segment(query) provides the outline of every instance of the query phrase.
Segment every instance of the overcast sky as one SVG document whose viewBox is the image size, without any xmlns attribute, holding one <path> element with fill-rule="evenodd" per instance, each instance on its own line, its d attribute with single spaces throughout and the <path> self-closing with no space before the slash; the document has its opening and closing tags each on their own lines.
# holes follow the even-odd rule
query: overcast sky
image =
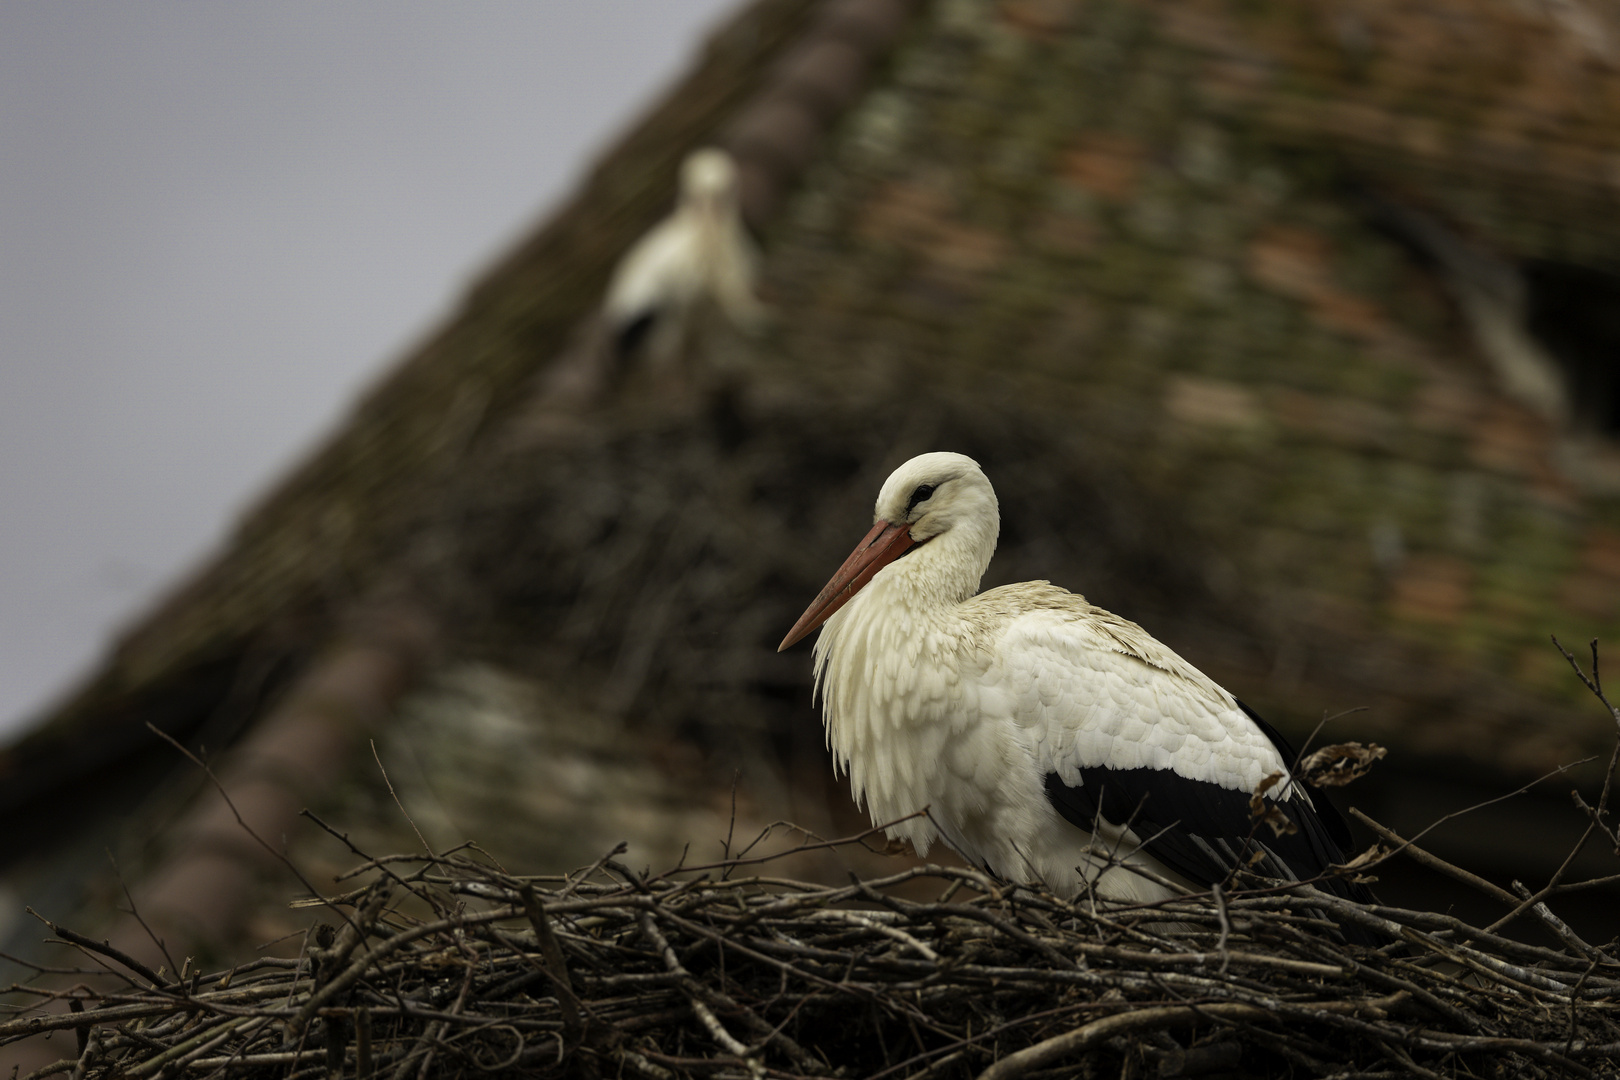
<svg viewBox="0 0 1620 1080">
<path fill-rule="evenodd" d="M 35 717 L 96 661 L 114 633 L 224 537 L 236 515 L 344 414 L 354 394 L 452 308 L 467 281 L 568 191 L 586 163 L 682 71 L 708 29 L 738 0 L 141 0 L 0 0 L 0 734 Z"/>
</svg>

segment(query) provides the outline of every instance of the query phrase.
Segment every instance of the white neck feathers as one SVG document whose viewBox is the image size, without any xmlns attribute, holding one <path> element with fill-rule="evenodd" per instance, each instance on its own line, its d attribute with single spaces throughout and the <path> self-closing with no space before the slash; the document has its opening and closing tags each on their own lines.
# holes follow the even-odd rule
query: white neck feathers
<svg viewBox="0 0 1620 1080">
<path fill-rule="evenodd" d="M 837 768 L 849 772 L 856 800 L 865 804 L 876 822 L 893 820 L 928 806 L 936 786 L 943 742 L 952 733 L 948 718 L 965 714 L 949 707 L 958 692 L 957 676 L 972 659 L 963 653 L 975 639 L 962 624 L 959 605 L 975 594 L 994 549 L 998 524 L 992 503 L 989 514 L 959 521 L 886 567 L 823 626 L 814 648 L 816 679 L 828 741 Z M 936 832 L 926 819 L 914 819 L 894 831 L 925 853 Z"/>
</svg>

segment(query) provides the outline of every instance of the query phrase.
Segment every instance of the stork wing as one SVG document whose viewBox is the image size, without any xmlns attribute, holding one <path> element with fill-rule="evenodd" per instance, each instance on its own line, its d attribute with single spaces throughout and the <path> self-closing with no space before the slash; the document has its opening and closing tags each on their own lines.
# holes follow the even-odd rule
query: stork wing
<svg viewBox="0 0 1620 1080">
<path fill-rule="evenodd" d="M 1279 833 L 1268 823 L 1254 819 L 1247 794 L 1203 781 L 1189 781 L 1169 771 L 1146 768 L 1117 770 L 1099 765 L 1080 769 L 1081 783 L 1069 786 L 1054 771 L 1044 776 L 1046 797 L 1066 821 L 1094 833 L 1101 822 L 1128 827 L 1143 850 L 1188 880 L 1203 887 L 1224 882 L 1236 868 L 1247 868 L 1284 880 L 1315 877 L 1330 866 L 1344 861 L 1343 847 L 1333 834 L 1344 822 L 1324 799 L 1318 802 L 1328 813 L 1320 814 L 1301 798 L 1286 799 L 1276 805 L 1296 831 Z M 1335 878 L 1323 882 L 1328 890 L 1352 899 L 1368 900 L 1365 890 Z M 1129 854 L 1134 846 L 1128 837 L 1121 855 Z"/>
<path fill-rule="evenodd" d="M 1250 814 L 1250 795 L 1270 774 L 1288 774 L 1295 756 L 1280 735 L 1219 686 L 1136 625 L 1042 582 L 981 594 L 1004 612 L 996 655 L 997 686 L 1043 773 L 1046 798 L 1064 819 L 1092 833 L 1100 822 L 1129 829 L 1124 856 L 1135 844 L 1190 881 L 1204 885 L 1219 883 L 1255 856 L 1254 870 L 1283 879 L 1308 879 L 1343 859 L 1350 835 L 1342 819 L 1324 798 L 1316 806 L 1300 785 L 1286 779 L 1266 792 L 1266 805 L 1276 806 L 1297 831 L 1280 835 Z M 1326 887 L 1342 895 L 1366 898 L 1365 890 L 1335 880 Z"/>
<path fill-rule="evenodd" d="M 605 295 L 602 312 L 613 325 L 622 326 L 687 302 L 698 289 L 701 270 L 697 231 L 692 222 L 677 213 L 657 223 L 627 251 L 616 268 Z"/>
</svg>

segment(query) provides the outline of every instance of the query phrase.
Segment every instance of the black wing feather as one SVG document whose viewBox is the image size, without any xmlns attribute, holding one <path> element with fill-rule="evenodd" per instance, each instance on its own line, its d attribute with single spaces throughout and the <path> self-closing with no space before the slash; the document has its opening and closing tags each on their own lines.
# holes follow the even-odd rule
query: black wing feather
<svg viewBox="0 0 1620 1080">
<path fill-rule="evenodd" d="M 1180 776 L 1171 770 L 1150 768 L 1115 769 L 1098 765 L 1080 769 L 1080 785 L 1066 785 L 1055 772 L 1045 775 L 1046 797 L 1065 820 L 1090 832 L 1099 818 L 1117 826 L 1128 822 L 1148 853 L 1191 882 L 1207 887 L 1224 881 L 1258 851 L 1262 855 L 1254 869 L 1281 878 L 1310 879 L 1343 860 L 1351 839 L 1346 823 L 1325 797 L 1317 795 L 1314 807 L 1298 796 L 1274 803 L 1297 828 L 1295 832 L 1277 836 L 1269 824 L 1254 821 L 1249 808 L 1250 793 Z M 1360 902 L 1373 900 L 1364 886 L 1331 877 L 1320 884 L 1331 893 Z M 1296 758 L 1282 736 L 1239 702 L 1289 764 Z"/>
<path fill-rule="evenodd" d="M 1312 800 L 1316 805 L 1317 814 L 1329 835 L 1340 850 L 1340 856 L 1334 861 L 1342 861 L 1342 853 L 1351 848 L 1353 843 L 1348 824 L 1335 806 L 1325 796 L 1319 795 Z M 1240 708 L 1260 729 L 1278 750 L 1291 773 L 1298 764 L 1299 756 L 1281 734 L 1240 700 L 1235 699 Z"/>
<path fill-rule="evenodd" d="M 613 352 L 616 359 L 622 362 L 630 358 L 650 335 L 654 324 L 660 315 L 657 309 L 648 309 L 620 322 L 613 330 Z"/>
<path fill-rule="evenodd" d="M 1233 870 L 1246 866 L 1252 854 L 1263 854 L 1255 869 L 1282 878 L 1308 879 L 1345 860 L 1343 852 L 1315 811 L 1298 798 L 1275 803 L 1298 830 L 1277 836 L 1269 824 L 1255 822 L 1250 812 L 1248 793 L 1186 778 L 1170 771 L 1145 767 L 1119 770 L 1101 766 L 1080 769 L 1081 784 L 1070 787 L 1053 772 L 1045 777 L 1046 796 L 1064 819 L 1091 832 L 1098 818 L 1118 826 L 1128 822 L 1145 851 L 1188 880 L 1205 887 L 1224 882 Z M 1368 899 L 1364 889 L 1330 878 L 1323 887 L 1347 898 Z"/>
</svg>

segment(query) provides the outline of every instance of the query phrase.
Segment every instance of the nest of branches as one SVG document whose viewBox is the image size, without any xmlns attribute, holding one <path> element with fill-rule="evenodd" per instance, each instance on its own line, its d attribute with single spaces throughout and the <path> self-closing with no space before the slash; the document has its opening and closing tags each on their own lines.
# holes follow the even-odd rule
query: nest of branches
<svg viewBox="0 0 1620 1080">
<path fill-rule="evenodd" d="M 997 882 L 974 870 L 928 866 L 832 888 L 760 875 L 776 856 L 750 857 L 648 877 L 609 859 L 568 879 L 514 877 L 467 851 L 370 860 L 370 883 L 325 905 L 298 960 L 259 959 L 223 972 L 166 980 L 127 957 L 65 930 L 58 933 L 133 976 L 123 992 L 64 991 L 74 1011 L 21 1017 L 0 1025 L 3 1041 L 74 1028 L 80 1053 L 32 1075 L 72 1072 L 73 1080 L 170 1076 L 405 1077 L 480 1075 L 692 1077 L 862 1077 L 1096 1075 L 1523 1076 L 1614 1076 L 1620 1048 L 1620 954 L 1570 938 L 1561 949 L 1523 943 L 1444 915 L 1354 904 L 1296 886 L 1259 887 L 1135 908 L 1064 902 L 1036 888 Z M 1378 950 L 1340 943 L 1339 923 L 1356 923 L 1390 937 Z"/>
<path fill-rule="evenodd" d="M 775 826 L 734 858 L 653 875 L 621 865 L 616 851 L 574 875 L 539 877 L 512 874 L 471 844 L 443 854 L 371 858 L 346 876 L 353 891 L 294 902 L 316 913 L 297 959 L 260 958 L 221 972 L 167 977 L 107 944 L 52 925 L 58 937 L 98 964 L 70 989 L 12 987 L 38 997 L 37 1007 L 0 1024 L 0 1044 L 71 1029 L 78 1053 L 23 1079 L 70 1073 L 73 1080 L 209 1076 L 404 1080 L 447 1074 L 673 1078 L 1237 1075 L 1351 1077 L 1620 1076 L 1620 944 L 1586 942 L 1548 906 L 1568 892 L 1614 884 L 1620 874 L 1575 881 L 1565 874 L 1589 840 L 1620 848 L 1608 806 L 1620 757 L 1618 742 L 1596 803 L 1574 797 L 1589 826 L 1564 866 L 1541 889 L 1501 889 L 1362 816 L 1381 841 L 1340 871 L 1363 874 L 1391 858 L 1413 858 L 1491 896 L 1504 915 L 1484 927 L 1444 914 L 1349 902 L 1305 883 L 1234 880 L 1207 893 L 1136 906 L 1059 898 L 1037 885 L 1006 883 L 969 868 L 912 865 L 890 876 L 831 886 L 769 875 L 775 862 L 810 851 L 881 842 L 880 830 L 835 842 L 806 837 L 772 854 L 755 853 L 793 828 Z M 1320 783 L 1348 780 L 1378 755 L 1342 751 L 1313 762 Z M 1587 684 L 1620 723 L 1596 678 L 1596 650 Z M 1377 947 L 1346 943 L 1350 926 L 1381 942 Z M 1541 944 L 1509 936 L 1511 929 L 1533 929 Z"/>
</svg>

